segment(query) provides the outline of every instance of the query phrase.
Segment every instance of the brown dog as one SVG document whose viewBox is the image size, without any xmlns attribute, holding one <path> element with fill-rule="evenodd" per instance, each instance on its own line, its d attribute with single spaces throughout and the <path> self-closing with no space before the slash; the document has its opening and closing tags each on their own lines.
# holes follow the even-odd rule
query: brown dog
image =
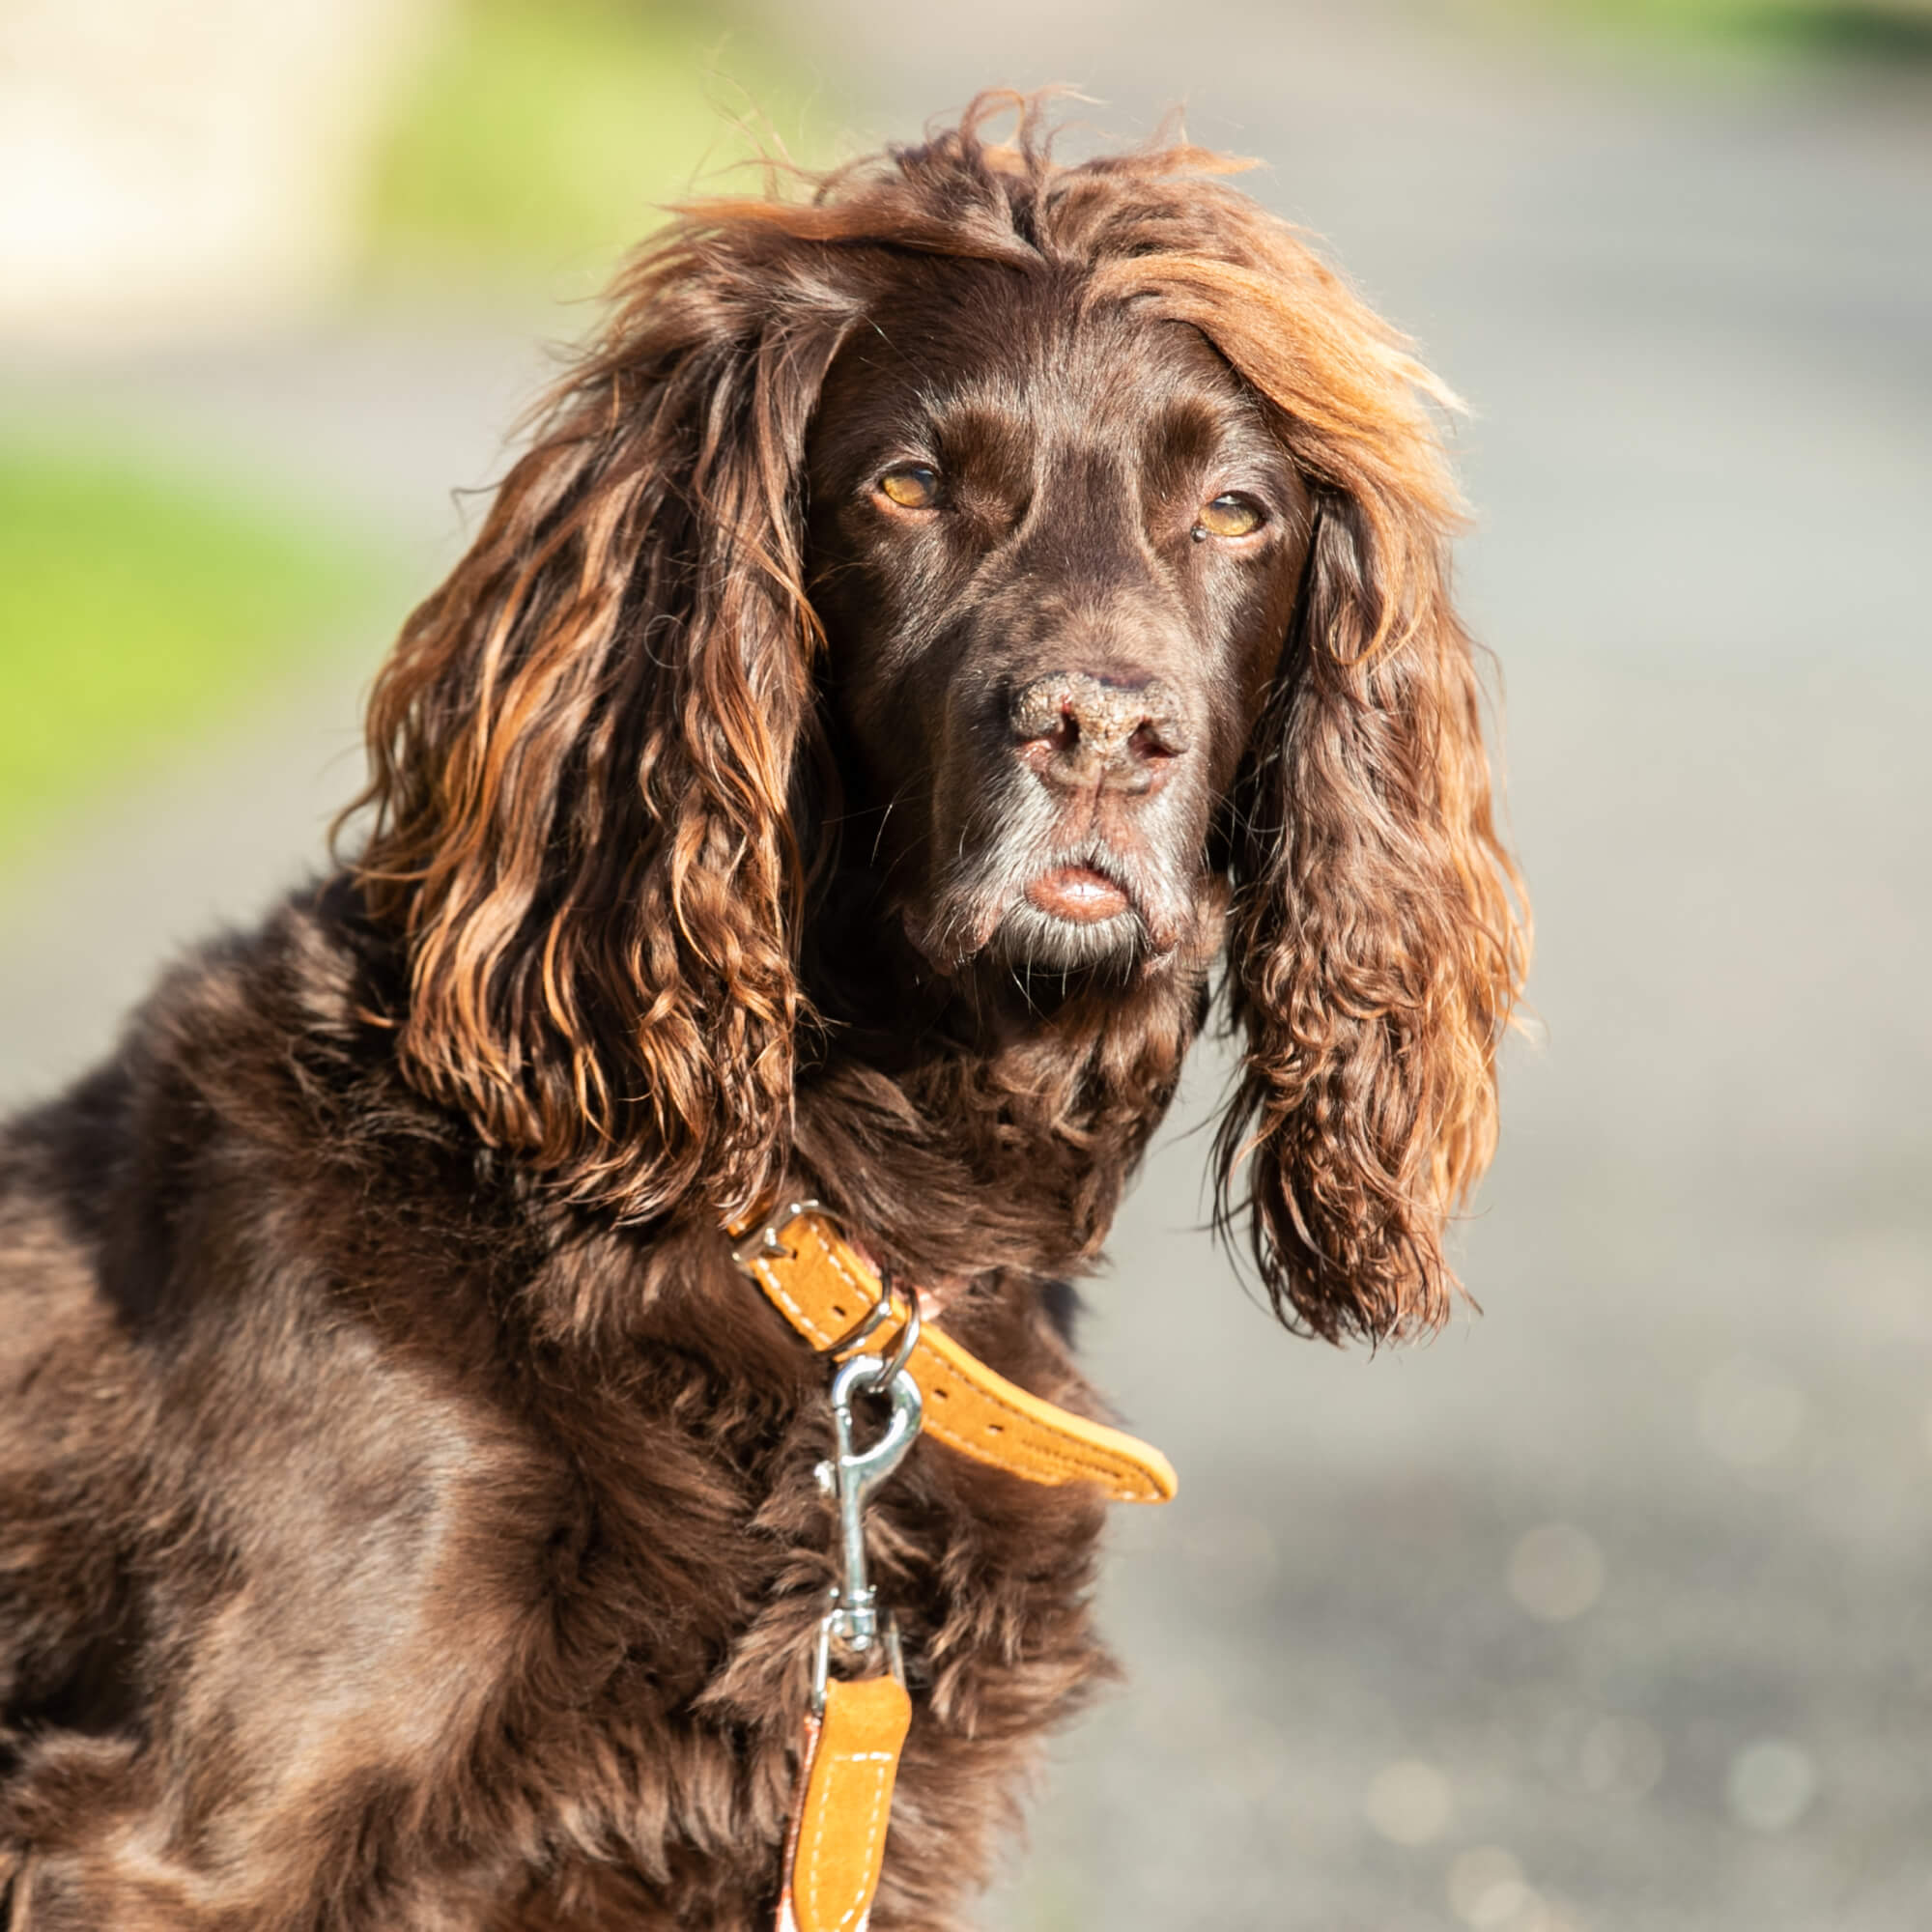
<svg viewBox="0 0 1932 1932">
<path fill-rule="evenodd" d="M 1438 1237 L 1493 1140 L 1493 1054 L 1523 963 L 1509 864 L 1493 834 L 1471 654 L 1444 588 L 1453 497 L 1431 425 L 1435 382 L 1294 238 L 1186 148 L 1056 165 L 1027 105 L 1015 146 L 981 136 L 990 102 L 932 141 L 832 175 L 809 201 L 703 206 L 664 230 L 620 282 L 614 312 L 448 582 L 411 618 L 373 697 L 367 830 L 343 870 L 171 975 L 104 1067 L 0 1141 L 0 1881 L 31 1932 L 519 1932 L 768 1924 L 834 1532 L 811 1469 L 828 1445 L 824 1367 L 732 1264 L 724 1225 L 791 1192 L 822 1195 L 901 1276 L 944 1293 L 945 1327 L 1028 1389 L 1092 1409 L 1065 1346 L 1066 1279 L 1089 1267 L 1208 1008 L 1217 959 L 1246 1053 L 1218 1164 L 1283 1319 L 1325 1337 L 1395 1335 L 1437 1320 L 1452 1288 Z M 1102 1505 L 1092 1487 L 1039 1488 L 924 1440 L 875 1506 L 871 1563 L 902 1626 L 915 1708 L 874 1923 L 924 1931 L 957 1923 L 1037 1746 L 1101 1665 L 1085 1606 Z"/>
</svg>

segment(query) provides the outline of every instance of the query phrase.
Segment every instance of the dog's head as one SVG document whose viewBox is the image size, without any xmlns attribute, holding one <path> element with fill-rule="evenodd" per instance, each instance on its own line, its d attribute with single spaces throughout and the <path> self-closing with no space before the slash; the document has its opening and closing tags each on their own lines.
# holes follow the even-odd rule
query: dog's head
<svg viewBox="0 0 1932 1932">
<path fill-rule="evenodd" d="M 985 956 L 998 968 L 1103 971 L 1122 980 L 1174 952 L 1213 904 L 1208 839 L 1285 646 L 1309 532 L 1311 496 L 1259 398 L 1196 327 L 1097 288 L 1090 266 L 923 259 L 899 266 L 895 297 L 841 347 L 825 384 L 808 453 L 812 602 L 827 629 L 837 715 L 855 751 L 850 781 L 913 945 L 941 972 Z"/>
<path fill-rule="evenodd" d="M 1219 1147 L 1224 1189 L 1245 1186 L 1259 1265 L 1279 1308 L 1323 1335 L 1393 1333 L 1439 1317 L 1449 1288 L 1440 1230 L 1492 1150 L 1494 1049 L 1521 977 L 1523 935 L 1492 821 L 1471 651 L 1447 600 L 1445 546 L 1457 506 L 1434 431 L 1441 387 L 1288 229 L 1220 181 L 1226 163 L 1179 146 L 1074 166 L 1050 159 L 1033 102 L 984 101 L 935 140 L 828 176 L 808 200 L 708 203 L 682 213 L 626 272 L 607 333 L 565 385 L 459 569 L 411 619 L 372 702 L 373 829 L 357 863 L 374 915 L 406 937 L 412 980 L 400 1049 L 412 1078 L 583 1199 L 633 1215 L 739 1209 L 775 1187 L 790 1146 L 803 931 L 826 868 L 869 869 L 876 946 L 902 945 L 927 981 L 965 987 L 1041 974 L 1124 1008 L 1168 981 L 1191 1009 L 1202 956 L 1226 934 L 1228 1001 L 1246 1051 Z M 982 137 L 1000 105 L 1020 109 L 1013 146 Z"/>
</svg>

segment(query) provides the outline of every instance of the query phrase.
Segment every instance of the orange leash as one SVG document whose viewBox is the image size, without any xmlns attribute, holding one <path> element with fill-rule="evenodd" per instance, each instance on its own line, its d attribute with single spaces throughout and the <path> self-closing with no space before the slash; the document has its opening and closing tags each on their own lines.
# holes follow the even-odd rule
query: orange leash
<svg viewBox="0 0 1932 1932">
<path fill-rule="evenodd" d="M 881 1868 L 898 1756 L 909 1727 L 912 1707 L 905 1688 L 893 1675 L 828 1683 L 824 1714 L 808 1719 L 799 1790 L 788 1833 L 784 1864 L 785 1880 L 777 1919 L 778 1932 L 865 1932 Z"/>
</svg>

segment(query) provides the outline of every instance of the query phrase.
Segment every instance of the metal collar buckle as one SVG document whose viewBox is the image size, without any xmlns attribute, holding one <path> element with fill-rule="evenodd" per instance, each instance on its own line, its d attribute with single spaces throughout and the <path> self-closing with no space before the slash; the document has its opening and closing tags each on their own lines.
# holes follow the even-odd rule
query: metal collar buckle
<svg viewBox="0 0 1932 1932">
<path fill-rule="evenodd" d="M 838 1217 L 817 1199 L 810 1197 L 785 1203 L 765 1222 L 732 1247 L 732 1259 L 740 1269 L 749 1274 L 757 1260 L 772 1258 L 791 1260 L 795 1252 L 781 1239 L 781 1231 L 807 1213 L 819 1214 L 836 1225 Z"/>
</svg>

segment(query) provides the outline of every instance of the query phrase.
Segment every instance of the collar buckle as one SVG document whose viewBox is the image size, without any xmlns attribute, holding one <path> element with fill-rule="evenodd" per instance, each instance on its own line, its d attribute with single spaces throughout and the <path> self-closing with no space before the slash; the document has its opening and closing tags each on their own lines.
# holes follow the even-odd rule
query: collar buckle
<svg viewBox="0 0 1932 1932">
<path fill-rule="evenodd" d="M 731 1250 L 732 1261 L 741 1270 L 755 1279 L 754 1264 L 761 1260 L 794 1260 L 796 1251 L 781 1239 L 781 1232 L 806 1214 L 816 1214 L 838 1227 L 838 1216 L 815 1198 L 809 1197 L 788 1202 L 767 1220 L 737 1242 Z"/>
</svg>

